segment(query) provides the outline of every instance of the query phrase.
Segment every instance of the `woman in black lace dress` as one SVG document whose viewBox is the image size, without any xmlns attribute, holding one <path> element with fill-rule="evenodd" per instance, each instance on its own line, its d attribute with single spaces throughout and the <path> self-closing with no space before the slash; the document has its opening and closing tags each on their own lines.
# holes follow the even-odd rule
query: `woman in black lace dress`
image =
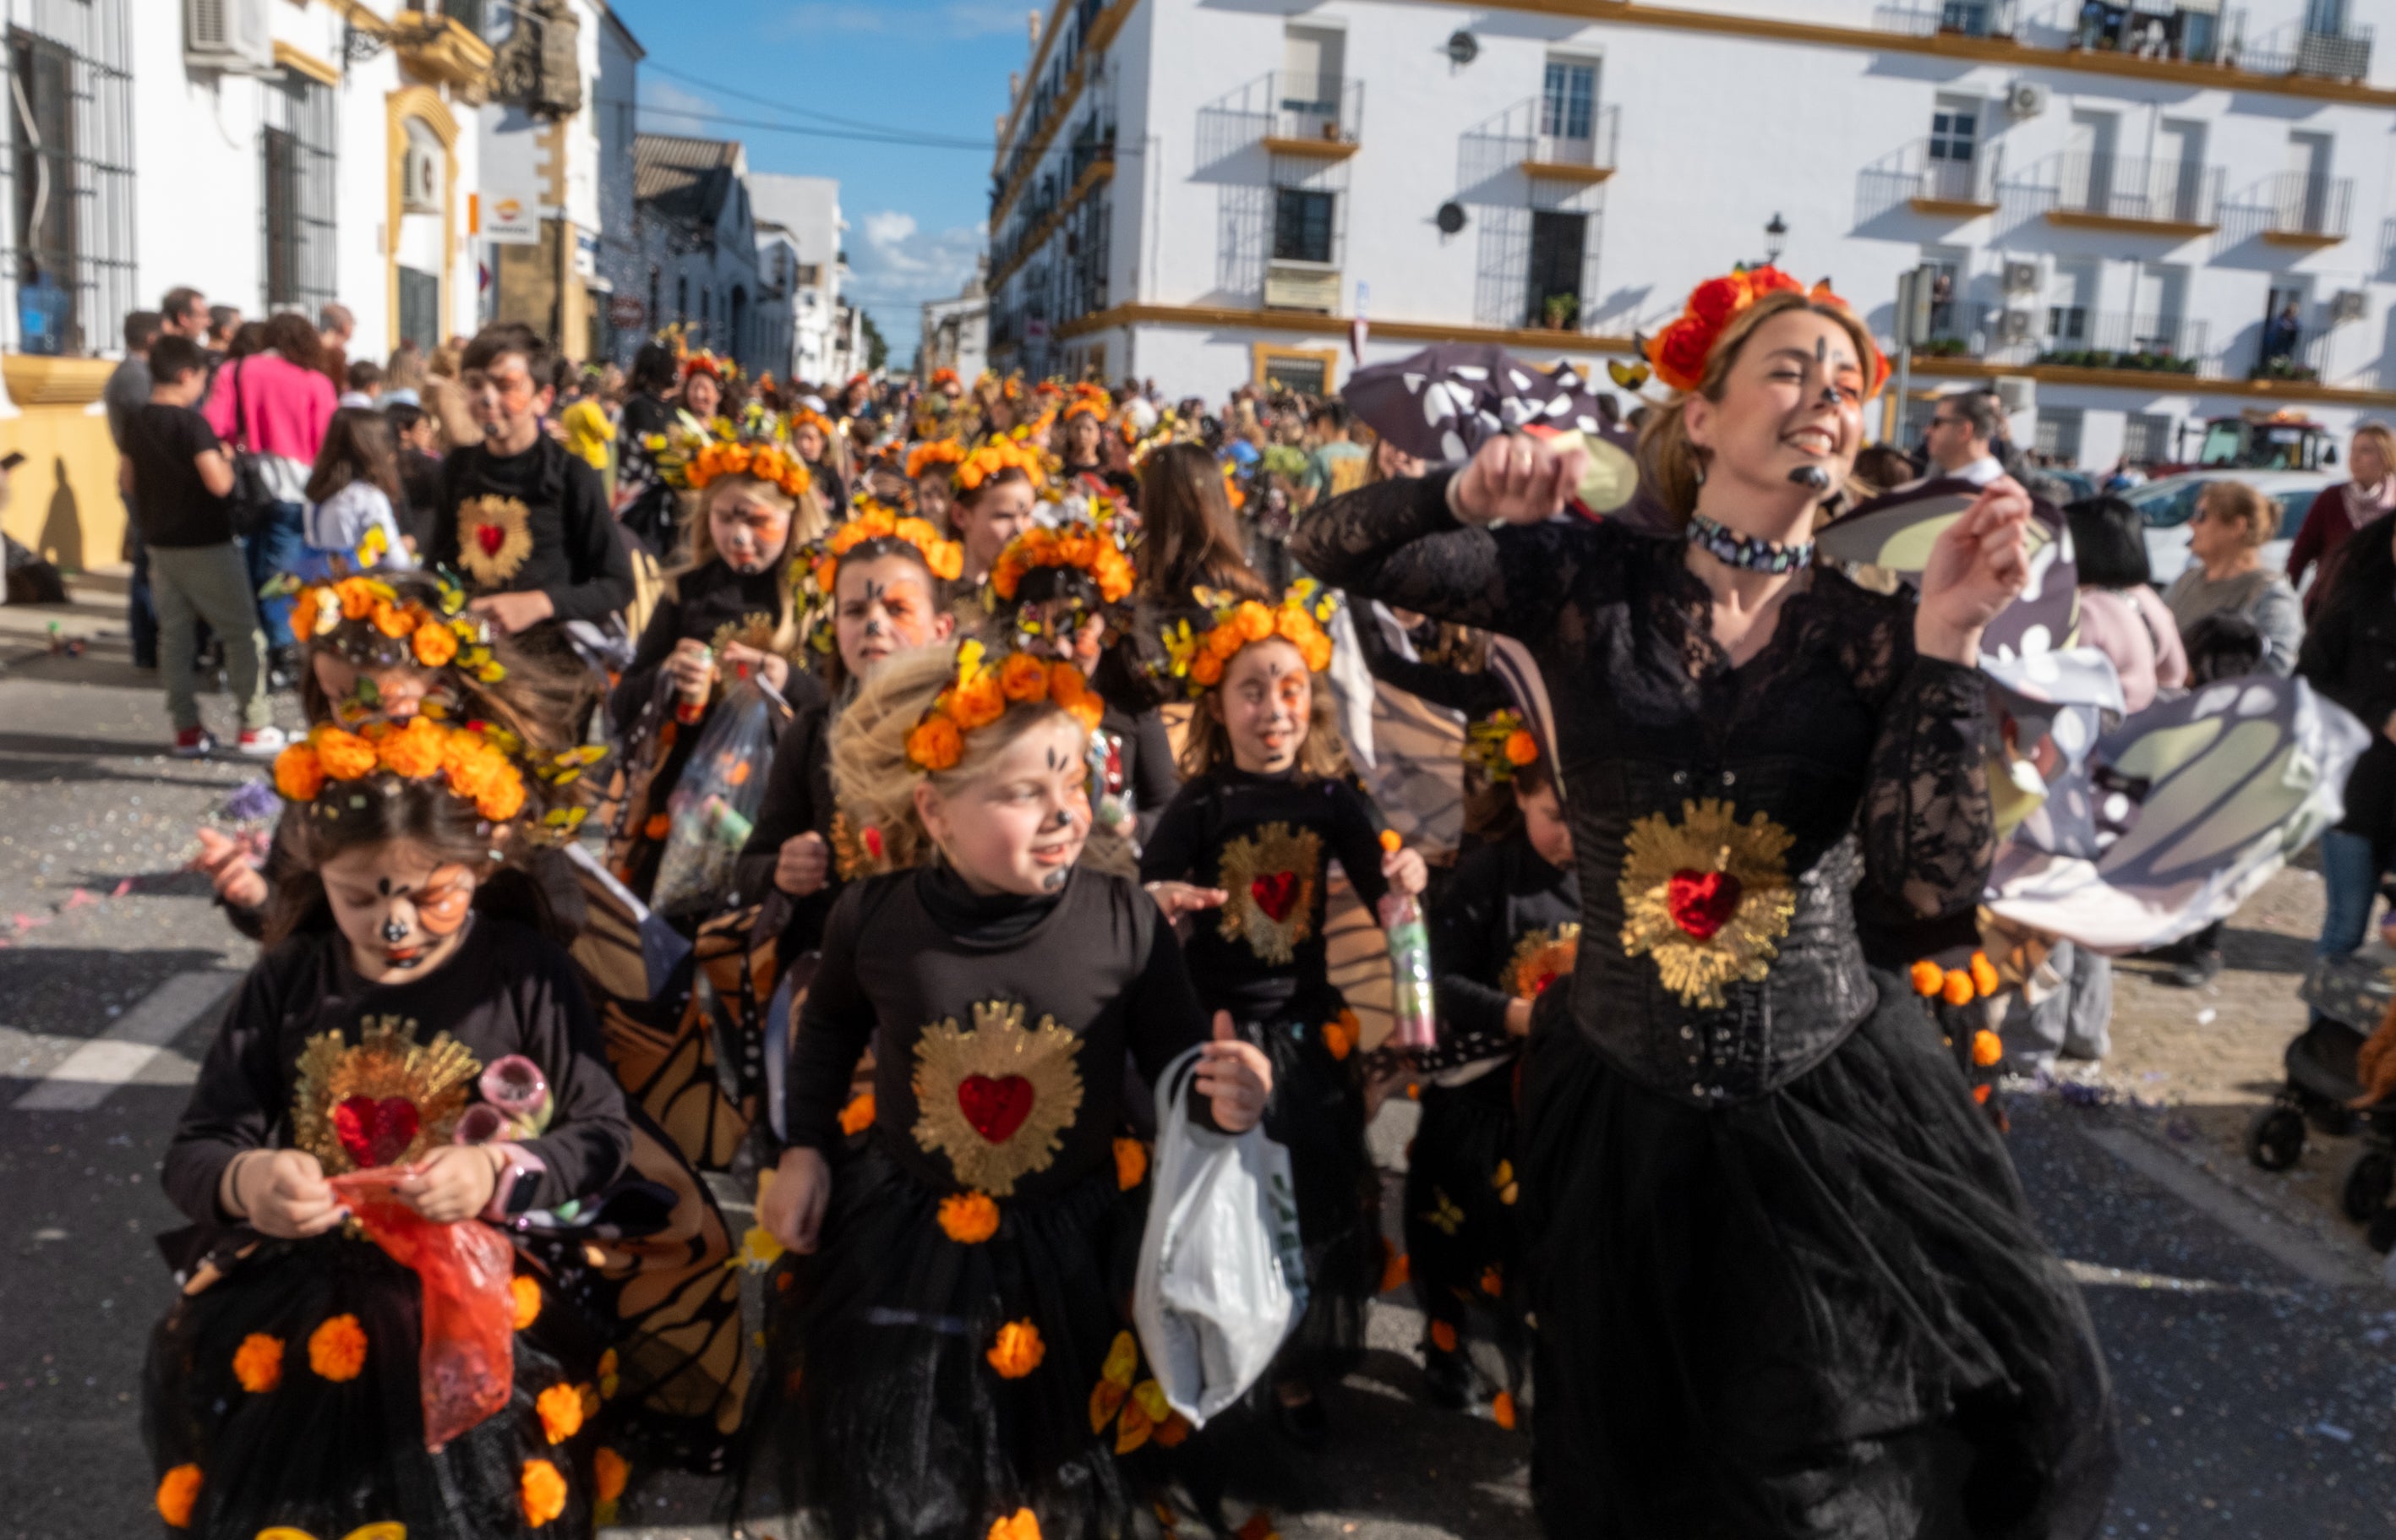
<svg viewBox="0 0 2396 1540">
<path fill-rule="evenodd" d="M 1926 917 L 1974 904 L 1994 845 L 1983 766 L 1985 695 L 1973 669 L 1980 631 L 2023 587 L 2024 494 L 2000 481 L 1939 541 L 1914 601 L 1868 591 L 1809 561 L 1817 507 L 1861 446 L 1862 407 L 1885 365 L 1844 305 L 1797 289 L 1754 297 L 1751 275 L 1699 290 L 1696 337 L 1658 372 L 1686 392 L 1651 428 L 1639 476 L 1688 525 L 1686 542 L 1556 514 L 1581 476 L 1585 452 L 1514 435 L 1488 443 L 1463 471 L 1369 486 L 1334 501 L 1301 526 L 1294 554 L 1332 585 L 1526 643 L 1548 679 L 1584 910 L 1568 1012 L 1541 1013 L 1523 1069 L 1522 1160 L 1537 1348 L 1534 1500 L 1551 1535 L 2083 1536 L 2096 1529 L 2114 1462 L 2105 1373 L 2082 1300 L 2034 1229 L 2009 1160 L 1906 987 L 1864 964 L 1854 913 L 1857 889 L 1878 890 Z"/>
</svg>

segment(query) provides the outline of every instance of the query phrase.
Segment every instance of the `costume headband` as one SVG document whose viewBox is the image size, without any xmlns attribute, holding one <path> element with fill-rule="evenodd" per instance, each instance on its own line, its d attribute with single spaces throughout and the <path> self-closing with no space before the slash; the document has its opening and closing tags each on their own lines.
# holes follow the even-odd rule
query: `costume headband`
<svg viewBox="0 0 2396 1540">
<path fill-rule="evenodd" d="M 1769 265 L 1750 269 L 1735 269 L 1731 273 L 1706 281 L 1694 287 L 1680 316 L 1654 338 L 1642 340 L 1641 349 L 1660 382 L 1684 393 L 1699 389 L 1710 353 L 1734 319 L 1766 296 L 1781 292 L 1802 293 L 1814 302 L 1832 306 L 1852 315 L 1852 308 L 1830 289 L 1826 279 L 1810 289 L 1786 272 Z M 1890 373 L 1888 362 L 1865 328 L 1866 344 L 1870 351 L 1866 400 L 1877 394 Z"/>
<path fill-rule="evenodd" d="M 852 551 L 872 540 L 898 540 L 913 547 L 933 577 L 952 582 L 962 575 L 964 555 L 961 542 L 944 539 L 935 526 L 922 518 L 903 515 L 871 498 L 859 499 L 857 514 L 803 550 L 793 568 L 802 598 L 809 608 L 828 613 L 835 596 L 839 562 Z M 829 626 L 819 626 L 814 642 L 819 650 L 829 652 L 832 644 Z"/>
<path fill-rule="evenodd" d="M 955 675 L 908 737 L 906 750 L 910 764 L 929 774 L 952 769 L 963 758 L 966 736 L 1001 719 L 1012 705 L 1052 703 L 1078 721 L 1086 731 L 1098 728 L 1105 706 L 1074 664 L 1022 651 L 1010 652 L 995 669 L 986 666 L 982 644 L 967 640 L 957 648 Z"/>
<path fill-rule="evenodd" d="M 1240 600 L 1222 591 L 1202 588 L 1194 591 L 1211 616 L 1205 628 L 1194 631 L 1187 619 L 1178 621 L 1163 633 L 1171 672 L 1185 681 L 1188 693 L 1194 697 L 1219 684 L 1232 658 L 1250 644 L 1278 637 L 1297 646 L 1310 672 L 1324 672 L 1332 659 L 1332 642 L 1325 629 L 1339 607 L 1337 593 L 1308 578 L 1292 586 L 1276 607 L 1255 600 Z"/>
<path fill-rule="evenodd" d="M 963 445 L 952 439 L 941 439 L 920 444 L 908 453 L 906 459 L 906 474 L 911 481 L 920 479 L 936 466 L 954 466 L 965 459 L 966 452 Z"/>
<path fill-rule="evenodd" d="M 1506 708 L 1468 724 L 1464 759 L 1482 767 L 1486 780 L 1493 785 L 1510 784 L 1519 770 L 1537 761 L 1539 751 L 1537 742 L 1519 712 Z"/>
<path fill-rule="evenodd" d="M 516 820 L 527 805 L 526 774 L 560 793 L 606 751 L 593 745 L 570 750 L 544 763 L 527 757 L 522 741 L 496 724 L 476 721 L 459 726 L 446 721 L 442 710 L 428 702 L 426 710 L 401 723 L 377 719 L 354 733 L 327 722 L 313 727 L 305 741 L 286 747 L 273 763 L 275 788 L 284 798 L 331 817 L 363 803 L 363 783 L 384 776 L 401 781 L 444 780 L 448 793 L 472 805 L 484 820 L 497 826 Z M 559 805 L 543 815 L 542 834 L 557 840 L 571 837 L 588 812 L 581 805 Z"/>
<path fill-rule="evenodd" d="M 495 684 L 505 679 L 505 670 L 491 654 L 488 622 L 466 611 L 466 591 L 447 573 L 433 574 L 435 591 L 432 604 L 402 595 L 395 584 L 367 572 L 312 584 L 286 578 L 275 586 L 294 595 L 290 622 L 295 638 L 362 668 L 418 667 L 431 669 L 451 668 L 483 684 Z M 379 530 L 371 530 L 356 553 L 359 566 L 369 569 L 383 552 L 385 541 Z"/>
<path fill-rule="evenodd" d="M 962 458 L 952 477 L 958 489 L 971 492 L 1009 467 L 1022 470 L 1035 490 L 1045 484 L 1045 458 L 1019 440 L 1029 436 L 1027 430 L 1018 430 L 1016 437 L 992 440 Z"/>
<path fill-rule="evenodd" d="M 699 492 L 719 478 L 733 475 L 748 475 L 770 483 L 793 498 L 804 497 L 812 487 L 812 473 L 794 451 L 779 442 L 779 422 L 770 413 L 752 409 L 737 428 L 717 418 L 704 434 L 682 431 L 672 434 L 650 434 L 643 441 L 668 485 Z"/>
</svg>

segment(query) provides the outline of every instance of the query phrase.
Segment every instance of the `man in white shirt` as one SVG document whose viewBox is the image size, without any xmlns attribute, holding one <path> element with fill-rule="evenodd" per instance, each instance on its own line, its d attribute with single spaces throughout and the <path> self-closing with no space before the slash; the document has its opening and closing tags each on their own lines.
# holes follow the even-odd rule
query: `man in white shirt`
<svg viewBox="0 0 2396 1540">
<path fill-rule="evenodd" d="M 1924 439 L 1933 476 L 1955 477 L 1983 486 L 2004 475 L 2004 467 L 1992 451 L 2003 426 L 1996 399 L 1984 391 L 1968 390 L 1952 392 L 1937 400 Z"/>
</svg>

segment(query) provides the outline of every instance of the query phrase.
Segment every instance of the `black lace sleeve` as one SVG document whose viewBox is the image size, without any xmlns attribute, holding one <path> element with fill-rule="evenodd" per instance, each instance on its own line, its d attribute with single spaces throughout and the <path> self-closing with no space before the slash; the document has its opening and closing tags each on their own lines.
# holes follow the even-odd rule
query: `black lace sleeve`
<svg viewBox="0 0 2396 1540">
<path fill-rule="evenodd" d="M 1598 526 L 1574 520 L 1495 530 L 1460 525 L 1446 506 L 1449 471 L 1424 478 L 1375 483 L 1338 497 L 1304 519 L 1291 539 L 1291 551 L 1308 571 L 1333 587 L 1442 619 L 1506 634 L 1535 644 L 1550 631 L 1577 580 Z"/>
<path fill-rule="evenodd" d="M 1987 771 L 1990 734 L 1985 681 L 1976 670 L 1912 654 L 1910 627 L 1890 625 L 1879 632 L 1891 683 L 1884 699 L 1862 816 L 1866 878 L 1911 915 L 1928 919 L 1960 912 L 1979 902 L 1997 843 Z"/>
</svg>

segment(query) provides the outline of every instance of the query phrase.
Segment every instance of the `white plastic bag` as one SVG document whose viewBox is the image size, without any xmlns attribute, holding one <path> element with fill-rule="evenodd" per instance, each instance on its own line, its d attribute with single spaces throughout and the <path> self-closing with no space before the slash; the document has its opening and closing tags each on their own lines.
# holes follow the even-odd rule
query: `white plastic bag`
<svg viewBox="0 0 2396 1540">
<path fill-rule="evenodd" d="M 1231 1136 L 1191 1123 L 1186 1103 L 1201 1050 L 1194 1047 L 1173 1060 L 1158 1082 L 1160 1111 L 1151 1203 L 1138 1257 L 1133 1315 L 1151 1371 L 1173 1409 L 1199 1427 L 1240 1398 L 1264 1373 L 1307 1306 L 1304 1261 L 1288 1152 L 1258 1128 Z"/>
</svg>

